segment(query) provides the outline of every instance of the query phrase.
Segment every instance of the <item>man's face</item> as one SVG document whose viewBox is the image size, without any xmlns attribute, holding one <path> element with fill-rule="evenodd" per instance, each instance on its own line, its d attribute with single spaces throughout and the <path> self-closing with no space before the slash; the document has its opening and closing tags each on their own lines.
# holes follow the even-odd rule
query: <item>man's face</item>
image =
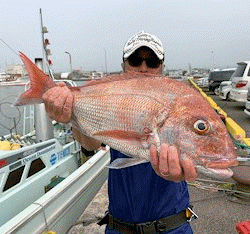
<svg viewBox="0 0 250 234">
<path fill-rule="evenodd" d="M 124 72 L 130 71 L 131 72 L 139 72 L 143 73 L 156 74 L 158 75 L 162 74 L 163 63 L 158 58 L 154 52 L 150 49 L 147 47 L 142 47 L 138 49 L 135 52 L 127 58 L 124 63 Z"/>
</svg>

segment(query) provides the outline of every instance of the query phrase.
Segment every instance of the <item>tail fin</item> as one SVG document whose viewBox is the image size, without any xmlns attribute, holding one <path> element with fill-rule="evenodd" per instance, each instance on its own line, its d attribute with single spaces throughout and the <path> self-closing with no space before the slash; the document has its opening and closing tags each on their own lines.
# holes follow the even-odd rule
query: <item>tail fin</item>
<svg viewBox="0 0 250 234">
<path fill-rule="evenodd" d="M 42 96 L 46 91 L 55 86 L 56 86 L 55 82 L 52 81 L 48 75 L 47 75 L 41 70 L 25 55 L 21 52 L 19 52 L 21 58 L 29 75 L 30 87 L 29 89 L 20 95 L 13 105 L 16 106 L 26 105 L 28 104 L 41 103 L 42 101 Z"/>
</svg>

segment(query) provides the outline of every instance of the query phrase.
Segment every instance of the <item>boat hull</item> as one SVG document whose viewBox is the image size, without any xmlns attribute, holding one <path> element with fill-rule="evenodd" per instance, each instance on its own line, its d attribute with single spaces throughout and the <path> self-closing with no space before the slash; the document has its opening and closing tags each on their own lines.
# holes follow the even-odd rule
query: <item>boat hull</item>
<svg viewBox="0 0 250 234">
<path fill-rule="evenodd" d="M 108 175 L 108 170 L 107 166 L 110 160 L 109 150 L 105 151 L 101 150 L 95 154 L 95 155 L 59 184 L 29 206 L 1 227 L 0 228 L 0 233 L 14 233 L 18 234 L 37 233 L 41 233 L 46 230 L 51 230 L 61 234 L 66 233 L 77 221 L 77 220 L 92 200 L 107 179 Z"/>
</svg>

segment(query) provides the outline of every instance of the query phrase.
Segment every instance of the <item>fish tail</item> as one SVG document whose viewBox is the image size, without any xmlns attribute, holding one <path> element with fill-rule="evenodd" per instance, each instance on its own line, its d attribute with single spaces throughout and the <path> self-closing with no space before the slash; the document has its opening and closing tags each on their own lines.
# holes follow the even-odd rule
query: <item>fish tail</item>
<svg viewBox="0 0 250 234">
<path fill-rule="evenodd" d="M 33 63 L 26 55 L 21 52 L 19 52 L 21 58 L 28 73 L 29 79 L 29 84 L 30 88 L 26 91 L 20 95 L 13 105 L 15 106 L 28 105 L 28 104 L 41 103 L 42 101 L 42 96 L 45 92 L 51 88 L 56 86 L 55 82 L 46 74 Z"/>
</svg>

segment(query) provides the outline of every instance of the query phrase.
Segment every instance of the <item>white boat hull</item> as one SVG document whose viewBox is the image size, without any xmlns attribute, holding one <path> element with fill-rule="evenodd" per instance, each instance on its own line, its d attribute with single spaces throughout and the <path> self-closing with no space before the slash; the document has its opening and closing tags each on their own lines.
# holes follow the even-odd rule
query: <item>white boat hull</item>
<svg viewBox="0 0 250 234">
<path fill-rule="evenodd" d="M 0 228 L 0 233 L 9 233 L 22 234 L 33 233 L 31 234 L 41 233 L 47 230 L 51 230 L 61 234 L 65 233 L 76 223 L 78 219 L 107 179 L 108 175 L 108 168 L 106 167 L 109 163 L 110 159 L 109 150 L 105 151 L 101 150 L 69 176 L 60 183 L 13 218 L 2 226 Z"/>
</svg>

